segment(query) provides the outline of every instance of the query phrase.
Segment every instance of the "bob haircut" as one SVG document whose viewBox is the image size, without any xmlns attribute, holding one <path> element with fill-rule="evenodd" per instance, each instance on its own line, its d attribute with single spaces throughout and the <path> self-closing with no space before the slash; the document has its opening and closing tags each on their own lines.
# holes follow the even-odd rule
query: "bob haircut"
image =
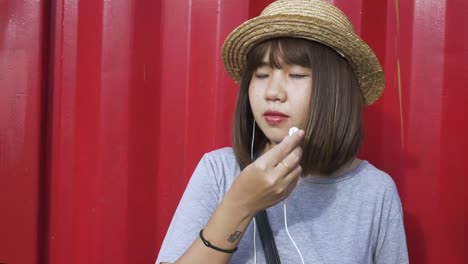
<svg viewBox="0 0 468 264">
<path fill-rule="evenodd" d="M 303 154 L 300 164 L 303 170 L 303 175 L 316 174 L 329 175 L 352 162 L 360 147 L 363 139 L 362 110 L 364 99 L 351 65 L 339 54 L 333 49 L 318 42 L 297 38 L 273 38 L 260 43 L 250 51 L 240 84 L 240 89 L 237 99 L 232 135 L 232 145 L 236 158 L 242 170 L 252 162 L 251 149 L 253 130 L 253 117 L 248 94 L 250 82 L 254 72 L 261 64 L 264 57 L 268 54 L 270 66 L 279 69 L 283 68 L 281 64 L 298 65 L 312 69 L 312 94 L 308 116 L 308 123 L 305 129 L 305 136 L 302 144 Z M 257 126 L 253 145 L 254 153 L 254 158 L 262 153 L 268 141 L 265 135 Z"/>
</svg>

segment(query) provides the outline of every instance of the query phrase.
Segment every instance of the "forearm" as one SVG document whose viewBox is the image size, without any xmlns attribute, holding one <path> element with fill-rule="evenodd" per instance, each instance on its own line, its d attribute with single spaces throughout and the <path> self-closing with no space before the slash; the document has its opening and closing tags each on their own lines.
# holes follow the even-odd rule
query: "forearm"
<svg viewBox="0 0 468 264">
<path fill-rule="evenodd" d="M 249 224 L 253 220 L 254 213 L 248 211 L 230 200 L 229 197 L 225 197 L 205 227 L 203 233 L 205 239 L 217 247 L 224 249 L 232 249 L 237 247 Z M 232 256 L 232 254 L 221 252 L 206 246 L 204 244 L 198 236 L 191 246 L 176 263 L 180 264 L 189 263 L 207 263 L 220 264 L 229 263 Z"/>
</svg>

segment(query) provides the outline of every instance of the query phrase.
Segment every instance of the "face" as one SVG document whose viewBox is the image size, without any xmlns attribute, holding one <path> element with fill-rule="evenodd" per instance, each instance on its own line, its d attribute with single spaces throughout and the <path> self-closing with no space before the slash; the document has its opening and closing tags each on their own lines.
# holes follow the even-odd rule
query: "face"
<svg viewBox="0 0 468 264">
<path fill-rule="evenodd" d="M 282 64 L 282 70 L 269 66 L 268 56 L 264 56 L 261 66 L 254 71 L 249 87 L 249 98 L 251 107 L 257 124 L 269 140 L 268 149 L 282 141 L 283 138 L 288 135 L 289 129 L 294 126 L 304 130 L 307 124 L 312 92 L 312 73 L 311 69 L 297 65 L 292 65 Z"/>
</svg>

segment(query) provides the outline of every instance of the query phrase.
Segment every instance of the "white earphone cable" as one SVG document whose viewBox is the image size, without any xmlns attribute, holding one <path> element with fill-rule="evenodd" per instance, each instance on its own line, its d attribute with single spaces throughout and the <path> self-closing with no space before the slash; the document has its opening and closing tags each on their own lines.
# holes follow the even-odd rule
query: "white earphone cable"
<svg viewBox="0 0 468 264">
<path fill-rule="evenodd" d="M 255 216 L 253 219 L 254 225 L 253 238 L 254 254 L 254 263 L 256 264 L 257 262 L 256 246 L 256 227 Z"/>
<path fill-rule="evenodd" d="M 256 246 L 256 220 L 254 216 L 253 220 L 254 224 L 253 237 L 254 255 L 254 262 L 255 264 L 257 263 Z M 253 150 L 254 146 L 255 130 L 255 118 L 253 121 L 253 128 L 251 144 L 251 159 L 253 163 Z"/>
<path fill-rule="evenodd" d="M 288 229 L 287 220 L 286 202 L 286 200 L 284 200 L 283 208 L 284 214 L 284 219 L 285 229 L 289 237 L 289 238 L 293 244 L 301 259 L 302 264 L 304 264 L 304 260 L 302 255 L 300 251 L 295 242 L 291 236 Z"/>
</svg>

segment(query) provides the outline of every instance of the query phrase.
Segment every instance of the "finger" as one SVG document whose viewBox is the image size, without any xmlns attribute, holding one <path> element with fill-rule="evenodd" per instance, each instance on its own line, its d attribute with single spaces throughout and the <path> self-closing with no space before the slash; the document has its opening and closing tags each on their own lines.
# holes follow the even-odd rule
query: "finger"
<svg viewBox="0 0 468 264">
<path fill-rule="evenodd" d="M 297 146 L 293 151 L 288 154 L 285 158 L 276 165 L 275 169 L 277 173 L 281 176 L 285 177 L 286 176 L 298 166 L 302 157 L 302 148 L 298 146 Z"/>
<path fill-rule="evenodd" d="M 285 177 L 283 183 L 287 186 L 286 189 L 285 193 L 288 195 L 292 192 L 297 185 L 299 178 L 302 173 L 302 167 L 299 165 Z"/>
<path fill-rule="evenodd" d="M 290 136 L 286 136 L 280 143 L 275 146 L 269 151 L 260 157 L 266 165 L 270 167 L 274 167 L 288 155 L 300 144 L 303 139 L 304 135 L 304 130 L 299 130 L 299 131 Z"/>
</svg>

